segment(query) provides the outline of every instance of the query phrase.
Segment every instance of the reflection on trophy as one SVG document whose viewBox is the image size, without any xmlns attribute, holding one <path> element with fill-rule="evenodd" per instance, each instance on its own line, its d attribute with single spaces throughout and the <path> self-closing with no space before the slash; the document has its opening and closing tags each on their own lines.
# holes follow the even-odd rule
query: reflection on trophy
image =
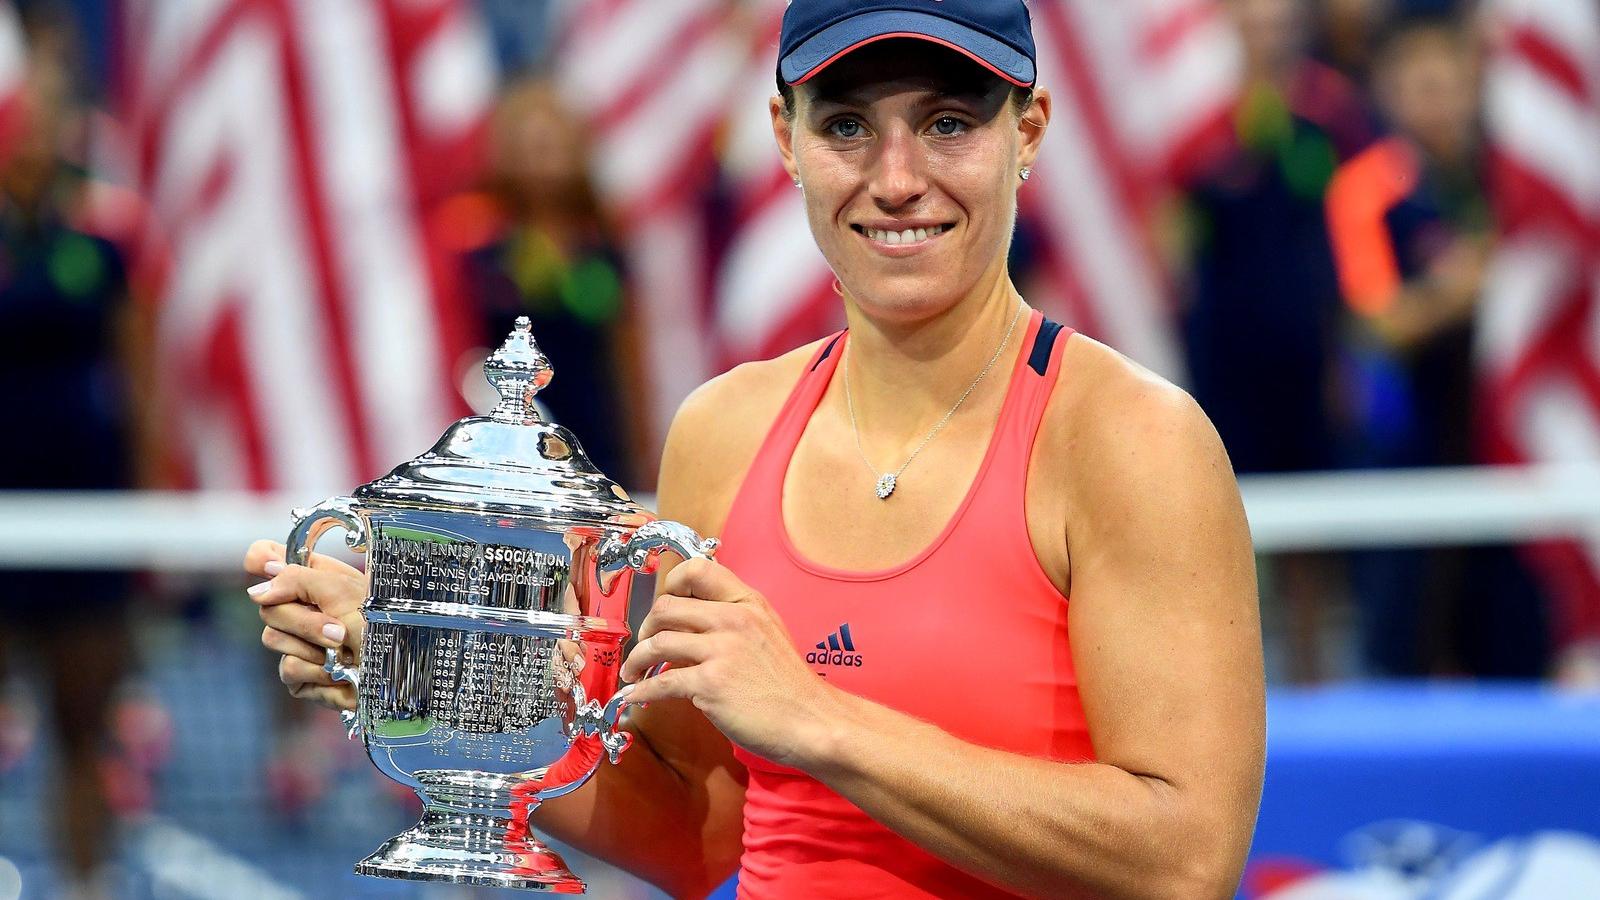
<svg viewBox="0 0 1600 900">
<path fill-rule="evenodd" d="M 617 722 L 631 687 L 617 689 L 633 571 L 653 572 L 663 548 L 685 556 L 710 557 L 717 546 L 681 524 L 656 520 L 593 466 L 569 429 L 541 421 L 533 399 L 553 376 L 524 316 L 484 369 L 502 398 L 490 416 L 463 418 L 430 451 L 352 493 L 298 512 L 288 543 L 289 562 L 304 563 L 321 534 L 342 525 L 350 547 L 367 552 L 369 588 L 363 611 L 366 627 L 359 668 L 348 666 L 330 650 L 326 669 L 357 687 L 358 711 L 344 714 L 352 736 L 360 736 L 372 761 L 384 774 L 416 790 L 425 805 L 422 820 L 356 865 L 358 874 L 581 894 L 585 885 L 530 830 L 527 816 L 540 802 L 576 790 L 595 772 L 603 754 L 615 763 L 630 741 Z"/>
</svg>

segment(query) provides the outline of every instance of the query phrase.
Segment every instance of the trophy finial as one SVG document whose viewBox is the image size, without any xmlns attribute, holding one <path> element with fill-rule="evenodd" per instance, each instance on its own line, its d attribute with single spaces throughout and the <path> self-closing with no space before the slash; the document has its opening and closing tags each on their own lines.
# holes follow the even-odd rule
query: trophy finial
<svg viewBox="0 0 1600 900">
<path fill-rule="evenodd" d="M 500 401 L 491 415 L 495 419 L 503 422 L 528 424 L 540 420 L 534 401 L 535 395 L 550 382 L 553 372 L 548 359 L 539 349 L 531 333 L 531 322 L 528 316 L 518 316 L 511 333 L 501 347 L 489 357 L 484 366 L 485 375 L 500 395 Z"/>
</svg>

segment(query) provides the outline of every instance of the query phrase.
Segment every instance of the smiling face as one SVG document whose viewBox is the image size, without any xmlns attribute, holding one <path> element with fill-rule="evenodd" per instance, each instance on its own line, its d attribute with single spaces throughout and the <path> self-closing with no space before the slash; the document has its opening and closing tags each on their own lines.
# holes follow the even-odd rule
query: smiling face
<svg viewBox="0 0 1600 900">
<path fill-rule="evenodd" d="M 789 172 L 802 180 L 809 223 L 819 248 L 855 303 L 875 318 L 905 322 L 926 318 L 994 285 L 1002 278 L 1015 218 L 1019 168 L 1032 164 L 1048 113 L 1048 95 L 1041 92 L 1023 114 L 1011 102 L 1012 86 L 954 51 L 916 39 L 889 39 L 855 51 L 796 88 L 792 119 L 776 97 L 773 102 L 773 126 Z"/>
</svg>

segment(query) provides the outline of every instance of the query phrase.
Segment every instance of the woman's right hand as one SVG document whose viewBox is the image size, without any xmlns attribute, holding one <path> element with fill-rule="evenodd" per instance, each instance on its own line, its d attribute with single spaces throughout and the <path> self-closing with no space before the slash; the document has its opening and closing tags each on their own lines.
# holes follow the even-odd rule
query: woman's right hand
<svg viewBox="0 0 1600 900">
<path fill-rule="evenodd" d="M 360 611 L 366 592 L 366 577 L 362 572 L 332 557 L 312 553 L 309 566 L 285 565 L 285 544 L 263 540 L 252 543 L 244 559 L 245 572 L 268 579 L 247 590 L 266 626 L 261 637 L 265 647 L 281 655 L 277 673 L 293 697 L 310 700 L 329 707 L 352 710 L 357 706 L 352 684 L 333 681 L 323 668 L 327 648 L 348 650 L 357 663 L 365 624 Z"/>
</svg>

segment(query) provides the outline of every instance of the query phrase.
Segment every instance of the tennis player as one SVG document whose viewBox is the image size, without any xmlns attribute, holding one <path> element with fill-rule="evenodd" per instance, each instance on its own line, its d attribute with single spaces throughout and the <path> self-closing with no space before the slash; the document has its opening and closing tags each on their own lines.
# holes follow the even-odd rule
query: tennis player
<svg viewBox="0 0 1600 900">
<path fill-rule="evenodd" d="M 718 562 L 688 561 L 668 570 L 622 675 L 632 681 L 658 662 L 672 667 L 638 685 L 634 749 L 573 794 L 544 804 L 532 819 L 538 829 L 686 897 L 705 894 L 737 871 L 741 897 L 862 898 L 1045 896 L 1220 898 L 1234 895 L 1249 844 L 1263 775 L 1263 672 L 1252 551 L 1235 479 L 1212 427 L 1190 397 L 1107 348 L 1031 310 L 1009 279 L 1006 260 L 1018 203 L 1051 118 L 1051 95 L 1035 85 L 1034 45 L 1023 0 L 794 0 L 784 18 L 771 127 L 820 249 L 837 276 L 848 329 L 774 359 L 743 365 L 702 386 L 682 406 L 669 433 L 659 483 L 659 513 L 724 539 Z M 257 543 L 245 568 L 275 578 L 256 597 L 292 694 L 351 709 L 355 697 L 321 671 L 324 646 L 360 647 L 362 577 L 331 562 L 283 569 L 281 545 Z"/>
</svg>

